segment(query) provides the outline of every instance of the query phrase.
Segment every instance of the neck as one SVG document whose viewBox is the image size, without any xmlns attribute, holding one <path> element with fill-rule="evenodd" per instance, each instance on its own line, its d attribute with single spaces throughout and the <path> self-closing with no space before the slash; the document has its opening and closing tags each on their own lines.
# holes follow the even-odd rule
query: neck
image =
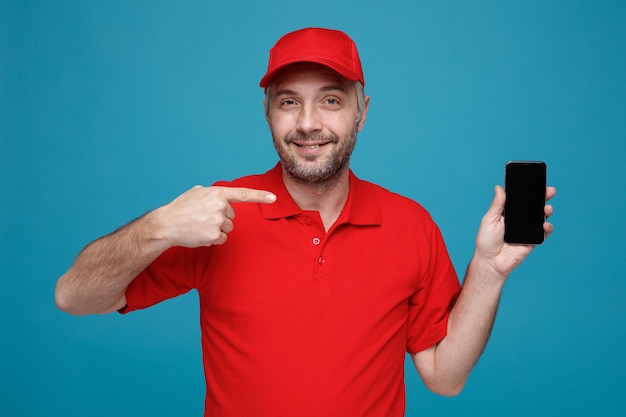
<svg viewBox="0 0 626 417">
<path fill-rule="evenodd" d="M 349 169 L 346 167 L 336 176 L 327 180 L 316 182 L 310 182 L 291 176 L 283 167 L 283 180 L 288 191 L 296 203 L 302 210 L 313 211 L 318 211 L 327 232 L 339 216 L 347 200 L 349 192 Z"/>
</svg>

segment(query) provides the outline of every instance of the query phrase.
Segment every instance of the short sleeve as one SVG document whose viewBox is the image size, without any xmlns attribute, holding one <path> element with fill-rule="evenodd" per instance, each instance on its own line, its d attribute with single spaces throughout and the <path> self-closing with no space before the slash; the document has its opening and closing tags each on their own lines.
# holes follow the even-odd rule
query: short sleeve
<svg viewBox="0 0 626 417">
<path fill-rule="evenodd" d="M 409 353 L 415 353 L 425 349 L 437 343 L 444 338 L 447 333 L 447 324 L 450 311 L 460 291 L 459 281 L 438 227 L 433 222 L 432 231 L 426 252 L 428 265 L 416 291 L 409 300 L 409 311 L 406 348 Z"/>
<path fill-rule="evenodd" d="M 174 247 L 164 252 L 133 280 L 126 291 L 127 306 L 118 311 L 123 314 L 135 310 L 147 308 L 160 302 L 185 293 L 196 287 L 198 249 Z"/>
</svg>

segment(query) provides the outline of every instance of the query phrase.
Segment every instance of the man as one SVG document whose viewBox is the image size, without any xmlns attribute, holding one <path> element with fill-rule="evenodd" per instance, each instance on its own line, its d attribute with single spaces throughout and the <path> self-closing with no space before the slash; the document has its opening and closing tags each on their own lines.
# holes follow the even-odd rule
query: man
<svg viewBox="0 0 626 417">
<path fill-rule="evenodd" d="M 405 408 L 404 359 L 408 350 L 425 385 L 444 396 L 459 393 L 489 338 L 503 284 L 510 273 L 534 248 L 527 245 L 511 246 L 503 242 L 504 189 L 496 187 L 493 203 L 481 222 L 474 256 L 468 267 L 462 290 L 438 228 L 419 204 L 356 177 L 349 168 L 350 155 L 367 116 L 369 100 L 363 93 L 364 79 L 356 46 L 348 36 L 335 30 L 308 28 L 284 35 L 271 50 L 268 70 L 260 84 L 265 90 L 266 118 L 281 162 L 266 173 L 208 187 L 194 187 L 173 201 L 87 246 L 57 285 L 55 299 L 60 308 L 73 314 L 125 312 L 147 307 L 195 288 L 199 292 L 206 387 L 205 416 L 402 416 Z M 546 222 L 543 229 L 548 236 L 554 227 Z M 551 198 L 556 190 L 549 186 L 545 194 Z M 552 214 L 552 206 L 545 206 L 546 217 Z"/>
</svg>

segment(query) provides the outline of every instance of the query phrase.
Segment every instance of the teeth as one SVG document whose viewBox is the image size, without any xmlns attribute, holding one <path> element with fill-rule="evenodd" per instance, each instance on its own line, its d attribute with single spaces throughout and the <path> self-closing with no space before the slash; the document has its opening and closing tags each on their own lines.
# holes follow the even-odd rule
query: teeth
<svg viewBox="0 0 626 417">
<path fill-rule="evenodd" d="M 308 144 L 310 145 L 304 144 L 297 144 L 296 142 L 296 145 L 302 148 L 307 149 L 316 149 L 323 145 L 324 144 Z"/>
</svg>

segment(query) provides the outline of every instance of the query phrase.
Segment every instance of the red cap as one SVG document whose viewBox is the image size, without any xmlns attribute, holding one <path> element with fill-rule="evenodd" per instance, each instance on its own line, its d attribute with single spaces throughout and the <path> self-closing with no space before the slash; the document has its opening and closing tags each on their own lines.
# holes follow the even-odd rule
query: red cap
<svg viewBox="0 0 626 417">
<path fill-rule="evenodd" d="M 360 59 L 354 41 L 341 31 L 318 28 L 307 28 L 283 35 L 270 51 L 270 55 L 267 72 L 260 82 L 261 87 L 266 88 L 271 82 L 272 77 L 281 69 L 291 64 L 302 62 L 310 62 L 322 64 L 334 70 L 347 79 L 354 81 L 360 81 L 364 86 L 364 79 Z"/>
</svg>

